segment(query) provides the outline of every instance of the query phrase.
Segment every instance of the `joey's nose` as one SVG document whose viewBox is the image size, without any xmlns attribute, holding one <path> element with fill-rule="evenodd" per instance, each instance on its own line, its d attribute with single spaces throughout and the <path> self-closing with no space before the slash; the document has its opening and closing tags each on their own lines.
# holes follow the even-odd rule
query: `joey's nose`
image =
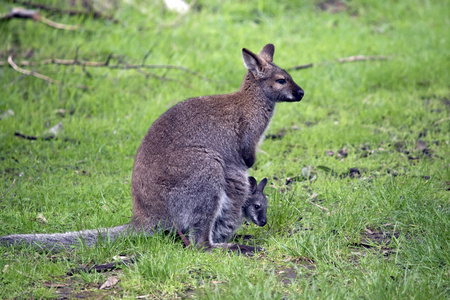
<svg viewBox="0 0 450 300">
<path fill-rule="evenodd" d="M 264 218 L 263 221 L 262 219 L 259 225 L 261 227 L 265 226 L 267 222 L 266 218 L 265 220 Z"/>
</svg>

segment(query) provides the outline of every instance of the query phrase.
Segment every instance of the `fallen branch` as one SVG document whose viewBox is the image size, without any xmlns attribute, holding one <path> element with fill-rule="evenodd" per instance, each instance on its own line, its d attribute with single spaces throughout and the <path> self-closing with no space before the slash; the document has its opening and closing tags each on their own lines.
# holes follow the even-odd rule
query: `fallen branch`
<svg viewBox="0 0 450 300">
<path fill-rule="evenodd" d="M 12 0 L 14 1 L 11 2 L 16 3 L 29 7 L 42 10 L 48 11 L 53 13 L 57 13 L 72 16 L 91 16 L 96 19 L 104 19 L 109 20 L 115 23 L 119 22 L 111 16 L 107 16 L 102 13 L 103 12 L 96 11 L 92 9 L 88 11 L 74 10 L 66 10 L 55 7 L 37 3 L 32 3 L 29 1 Z"/>
<path fill-rule="evenodd" d="M 74 26 L 61 24 L 53 21 L 44 17 L 38 12 L 37 11 L 20 8 L 13 8 L 10 13 L 0 16 L 0 20 L 9 20 L 14 18 L 25 19 L 30 19 L 32 20 L 41 22 L 51 27 L 59 29 L 68 30 L 75 30 L 79 28 L 79 26 L 75 25 Z"/>
<path fill-rule="evenodd" d="M 42 137 L 30 136 L 25 135 L 16 131 L 13 135 L 22 139 L 29 140 L 40 140 L 47 141 L 54 140 L 58 140 L 58 137 L 51 135 Z M 64 138 L 63 142 L 70 142 L 79 143 L 77 140 L 68 138 Z"/>
<path fill-rule="evenodd" d="M 51 78 L 36 72 L 23 69 L 17 66 L 14 62 L 11 55 L 8 58 L 8 62 L 11 67 L 18 72 L 26 75 L 33 76 L 37 78 L 41 79 L 54 84 L 59 84 L 59 82 Z"/>
<path fill-rule="evenodd" d="M 373 56 L 355 55 L 357 56 L 353 56 L 342 58 L 336 59 L 335 62 L 342 63 L 354 62 L 363 61 L 384 60 L 388 60 L 392 58 L 389 56 Z M 328 62 L 321 62 L 323 63 L 318 63 L 316 64 L 312 63 L 295 66 L 286 69 L 291 71 L 293 70 L 297 70 L 311 68 L 315 66 L 322 66 L 330 63 Z"/>
<path fill-rule="evenodd" d="M 314 65 L 313 63 L 309 63 L 309 64 L 300 65 L 289 68 L 288 70 L 297 70 L 309 68 L 313 67 Z"/>
<path fill-rule="evenodd" d="M 144 63 L 135 65 L 136 64 L 129 64 L 125 62 L 121 61 L 113 65 L 110 63 L 112 58 L 119 58 L 110 54 L 104 62 L 88 61 L 82 61 L 77 58 L 68 60 L 62 59 L 46 59 L 39 62 L 21 61 L 18 65 L 23 66 L 27 66 L 46 65 L 50 64 L 68 66 L 79 66 L 83 67 L 104 68 L 125 70 L 129 70 L 134 69 L 134 70 L 147 69 L 160 69 L 177 70 L 188 73 L 211 82 L 212 80 L 208 78 L 203 76 L 197 72 L 191 70 L 185 67 L 172 65 L 149 65 Z M 159 76 L 155 74 L 151 73 L 144 73 L 148 77 L 152 77 L 156 78 L 160 80 L 176 80 L 168 77 Z M 0 61 L 0 66 L 4 66 L 8 64 L 3 61 Z M 9 64 L 9 57 L 8 62 Z M 16 63 L 15 66 L 17 67 Z"/>
<path fill-rule="evenodd" d="M 311 201 L 311 199 L 312 199 L 316 198 L 318 194 L 317 193 L 313 193 L 313 194 L 310 198 L 309 197 L 307 201 L 312 204 L 323 210 L 327 211 L 327 214 L 329 214 L 329 210 L 328 209 L 317 204 Z"/>
<path fill-rule="evenodd" d="M 442 122 L 450 119 L 450 117 L 446 117 L 448 118 L 443 118 L 433 123 L 434 125 L 438 125 L 438 124 L 442 123 Z"/>
<path fill-rule="evenodd" d="M 375 60 L 386 60 L 390 59 L 390 57 L 384 56 L 373 56 L 355 55 L 357 56 L 352 56 L 344 58 L 337 59 L 337 62 L 341 63 L 352 62 L 360 61 Z"/>
</svg>

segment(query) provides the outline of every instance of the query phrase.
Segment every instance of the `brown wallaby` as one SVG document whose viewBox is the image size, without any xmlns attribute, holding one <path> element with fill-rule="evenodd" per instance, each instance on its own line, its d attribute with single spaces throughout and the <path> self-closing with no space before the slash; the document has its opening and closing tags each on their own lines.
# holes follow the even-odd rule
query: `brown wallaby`
<svg viewBox="0 0 450 300">
<path fill-rule="evenodd" d="M 247 170 L 254 164 L 256 148 L 273 115 L 276 102 L 288 102 L 301 101 L 305 92 L 295 83 L 287 72 L 273 63 L 274 48 L 273 44 L 267 44 L 258 55 L 244 48 L 242 52 L 243 59 L 247 72 L 239 90 L 231 94 L 207 96 L 188 99 L 175 105 L 159 117 L 150 128 L 138 149 L 135 159 L 132 178 L 133 216 L 130 224 L 112 228 L 77 232 L 78 236 L 87 241 L 95 241 L 97 235 L 113 237 L 120 234 L 134 232 L 152 233 L 156 230 L 172 231 L 178 228 L 181 232 L 189 234 L 190 241 L 196 245 L 207 249 L 221 248 L 249 253 L 255 251 L 255 247 L 226 243 L 242 222 L 243 208 L 250 193 L 250 186 L 247 176 Z M 62 235 L 69 235 L 73 240 L 73 233 L 50 235 L 18 235 L 1 237 L 0 242 L 10 244 L 19 241 L 31 244 L 47 244 L 64 243 Z M 214 233 L 218 220 L 227 220 L 227 233 Z"/>
</svg>

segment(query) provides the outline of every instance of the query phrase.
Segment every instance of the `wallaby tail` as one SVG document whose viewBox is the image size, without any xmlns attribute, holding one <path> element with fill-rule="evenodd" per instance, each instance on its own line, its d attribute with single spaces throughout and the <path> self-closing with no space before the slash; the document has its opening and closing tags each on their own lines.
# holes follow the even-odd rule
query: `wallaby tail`
<svg viewBox="0 0 450 300">
<path fill-rule="evenodd" d="M 122 225 L 111 228 L 102 228 L 90 230 L 61 233 L 47 234 L 19 234 L 4 236 L 0 236 L 0 245 L 6 246 L 13 245 L 30 245 L 47 250 L 54 251 L 58 251 L 64 249 L 69 250 L 71 246 L 75 246 L 85 244 L 88 246 L 92 246 L 98 243 L 113 241 L 120 236 L 128 235 L 134 233 L 132 226 L 133 225 L 128 224 Z"/>
</svg>

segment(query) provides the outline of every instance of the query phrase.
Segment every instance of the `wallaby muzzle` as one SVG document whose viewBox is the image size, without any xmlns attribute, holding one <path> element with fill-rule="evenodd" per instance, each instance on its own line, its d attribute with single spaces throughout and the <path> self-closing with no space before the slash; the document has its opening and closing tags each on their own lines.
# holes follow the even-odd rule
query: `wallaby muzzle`
<svg viewBox="0 0 450 300">
<path fill-rule="evenodd" d="M 296 97 L 297 95 L 296 99 L 299 99 L 296 101 L 301 101 L 304 96 L 304 90 L 301 88 L 300 87 L 298 91 L 297 89 L 296 95 L 297 93 Z"/>
</svg>

